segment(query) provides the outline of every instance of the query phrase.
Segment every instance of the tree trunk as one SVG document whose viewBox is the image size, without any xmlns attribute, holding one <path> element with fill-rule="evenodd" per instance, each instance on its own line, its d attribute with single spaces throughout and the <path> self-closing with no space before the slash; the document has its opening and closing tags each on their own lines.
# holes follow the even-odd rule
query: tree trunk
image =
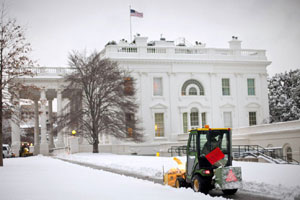
<svg viewBox="0 0 300 200">
<path fill-rule="evenodd" d="M 93 149 L 93 153 L 99 153 L 99 149 L 98 146 L 99 144 L 98 135 L 95 139 L 94 137 Z"/>
<path fill-rule="evenodd" d="M 1 82 L 0 89 L 0 167 L 3 166 L 3 151 L 2 142 L 3 134 L 2 129 L 3 123 L 2 125 L 3 119 L 3 105 L 2 88 L 3 90 L 2 85 L 2 80 L 3 76 L 2 78 L 3 72 L 3 51 L 2 46 L 1 44 L 0 57 L 0 84 Z M 3 38 L 2 36 L 1 38 Z"/>
</svg>

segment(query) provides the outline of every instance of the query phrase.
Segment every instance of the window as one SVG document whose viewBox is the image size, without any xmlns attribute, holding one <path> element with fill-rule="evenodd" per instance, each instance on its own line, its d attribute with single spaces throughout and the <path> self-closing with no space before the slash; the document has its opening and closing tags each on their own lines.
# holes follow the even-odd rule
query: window
<svg viewBox="0 0 300 200">
<path fill-rule="evenodd" d="M 189 150 L 192 151 L 196 152 L 196 139 L 197 141 L 196 137 L 197 135 L 196 134 L 192 134 L 191 137 L 190 143 Z"/>
<path fill-rule="evenodd" d="M 286 150 L 287 161 L 290 162 L 294 161 L 293 160 L 292 155 L 292 148 L 291 147 L 287 147 Z"/>
<path fill-rule="evenodd" d="M 163 94 L 162 82 L 162 78 L 153 78 L 153 95 L 156 96 L 162 96 Z"/>
<path fill-rule="evenodd" d="M 223 96 L 229 96 L 230 94 L 230 80 L 227 78 L 223 78 L 222 81 L 222 92 Z"/>
<path fill-rule="evenodd" d="M 190 117 L 191 127 L 198 127 L 199 125 L 199 118 L 198 109 L 196 108 L 192 108 L 191 110 Z"/>
<path fill-rule="evenodd" d="M 183 96 L 190 95 L 197 95 L 204 96 L 204 89 L 202 85 L 199 81 L 193 79 L 189 79 L 191 80 L 186 81 L 183 85 L 181 89 L 181 93 Z M 196 94 L 190 94 L 190 89 L 193 87 L 188 87 L 190 86 L 192 85 L 193 85 L 193 86 L 196 90 Z M 197 92 L 198 90 L 199 92 L 199 93 Z M 192 90 L 193 93 L 193 88 Z"/>
<path fill-rule="evenodd" d="M 231 112 L 225 112 L 223 113 L 224 121 L 224 128 L 232 128 L 232 116 Z"/>
<path fill-rule="evenodd" d="M 124 78 L 124 94 L 128 96 L 132 96 L 134 93 L 133 86 L 133 82 L 132 78 L 128 77 L 126 78 Z"/>
<path fill-rule="evenodd" d="M 256 125 L 257 124 L 256 119 L 256 112 L 249 112 L 249 126 Z"/>
<path fill-rule="evenodd" d="M 189 95 L 197 95 L 197 89 L 195 87 L 191 87 L 189 90 Z"/>
<path fill-rule="evenodd" d="M 202 128 L 204 128 L 207 123 L 206 122 L 206 113 L 204 112 L 205 113 L 201 113 L 202 123 Z"/>
<path fill-rule="evenodd" d="M 155 113 L 155 137 L 163 137 L 164 135 L 164 113 Z"/>
<path fill-rule="evenodd" d="M 183 132 L 186 133 L 188 132 L 188 124 L 187 113 L 183 113 Z"/>
<path fill-rule="evenodd" d="M 127 128 L 128 137 L 132 137 L 133 135 L 133 129 L 135 125 L 134 114 L 132 113 L 126 113 L 125 116 L 126 130 Z"/>
<path fill-rule="evenodd" d="M 247 79 L 248 91 L 248 95 L 250 96 L 254 96 L 255 94 L 255 79 Z"/>
</svg>

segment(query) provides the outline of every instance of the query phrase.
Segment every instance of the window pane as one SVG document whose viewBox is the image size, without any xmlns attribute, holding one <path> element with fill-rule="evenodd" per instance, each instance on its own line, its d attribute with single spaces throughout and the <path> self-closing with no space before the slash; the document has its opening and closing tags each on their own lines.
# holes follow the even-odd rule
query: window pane
<svg viewBox="0 0 300 200">
<path fill-rule="evenodd" d="M 201 113 L 202 123 L 202 127 L 204 128 L 207 123 L 206 120 L 206 113 Z"/>
<path fill-rule="evenodd" d="M 253 79 L 247 79 L 248 91 L 248 95 L 255 95 L 255 80 Z"/>
<path fill-rule="evenodd" d="M 223 113 L 224 119 L 224 128 L 232 128 L 232 117 L 231 112 L 225 112 Z"/>
<path fill-rule="evenodd" d="M 191 110 L 190 117 L 191 126 L 199 126 L 199 117 L 198 110 L 194 108 Z"/>
<path fill-rule="evenodd" d="M 133 135 L 133 129 L 135 125 L 134 114 L 132 113 L 127 113 L 125 114 L 125 118 L 126 128 L 128 133 L 128 137 L 132 137 Z"/>
<path fill-rule="evenodd" d="M 196 134 L 192 134 L 190 145 L 190 151 L 196 151 Z"/>
<path fill-rule="evenodd" d="M 249 124 L 250 126 L 255 125 L 257 124 L 256 119 L 256 112 L 249 112 Z"/>
<path fill-rule="evenodd" d="M 188 124 L 187 117 L 187 113 L 183 113 L 183 132 L 186 133 L 188 132 Z"/>
<path fill-rule="evenodd" d="M 191 87 L 189 90 L 189 95 L 197 95 L 197 89 L 195 87 Z"/>
<path fill-rule="evenodd" d="M 191 80 L 186 81 L 183 85 L 181 89 L 181 93 L 183 96 L 187 95 L 189 91 L 187 91 L 188 86 L 192 85 L 191 84 L 195 85 L 196 88 L 197 86 L 199 93 L 198 95 L 203 96 L 204 96 L 204 89 L 201 83 L 198 81 L 194 79 L 189 79 Z"/>
<path fill-rule="evenodd" d="M 226 78 L 222 79 L 222 93 L 225 97 L 226 96 L 230 95 L 230 80 L 228 78 L 224 79 Z"/>
<path fill-rule="evenodd" d="M 124 94 L 130 96 L 134 94 L 133 86 L 133 82 L 132 78 L 128 77 L 124 79 Z"/>
<path fill-rule="evenodd" d="M 164 113 L 155 113 L 155 136 L 158 137 L 163 137 L 164 135 Z"/>
<path fill-rule="evenodd" d="M 153 95 L 156 96 L 162 96 L 162 78 L 154 78 L 153 81 Z"/>
</svg>

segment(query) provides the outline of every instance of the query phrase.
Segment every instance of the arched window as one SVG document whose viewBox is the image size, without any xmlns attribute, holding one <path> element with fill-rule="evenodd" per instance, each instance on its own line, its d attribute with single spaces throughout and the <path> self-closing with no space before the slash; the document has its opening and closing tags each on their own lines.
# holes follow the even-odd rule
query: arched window
<svg viewBox="0 0 300 200">
<path fill-rule="evenodd" d="M 190 89 L 189 87 L 189 95 L 197 95 L 197 89 L 195 87 L 191 87 Z"/>
<path fill-rule="evenodd" d="M 196 89 L 196 95 L 204 96 L 204 89 L 201 83 L 198 81 L 194 79 L 189 79 L 191 80 L 187 80 L 183 85 L 181 91 L 182 95 L 185 96 L 188 94 L 189 95 L 191 95 L 190 92 L 191 88 L 192 88 Z M 190 87 L 190 89 L 188 86 L 190 85 L 194 85 L 195 87 Z M 198 88 L 199 93 L 198 94 L 197 90 Z M 193 95 L 195 95 L 195 94 L 191 94 Z M 197 89 L 196 88 L 194 88 L 197 87 Z"/>
<path fill-rule="evenodd" d="M 287 147 L 286 150 L 287 161 L 290 162 L 292 162 L 293 158 L 292 160 L 292 148 L 291 147 Z"/>
<path fill-rule="evenodd" d="M 199 127 L 199 113 L 197 108 L 192 108 L 191 111 L 190 115 L 190 119 L 191 127 Z"/>
</svg>

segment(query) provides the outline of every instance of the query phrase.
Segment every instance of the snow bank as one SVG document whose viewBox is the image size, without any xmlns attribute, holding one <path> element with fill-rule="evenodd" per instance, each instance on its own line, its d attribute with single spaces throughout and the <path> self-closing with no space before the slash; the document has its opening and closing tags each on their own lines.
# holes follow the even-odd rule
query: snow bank
<svg viewBox="0 0 300 200">
<path fill-rule="evenodd" d="M 233 162 L 233 166 L 240 166 L 242 169 L 242 175 L 244 184 L 243 185 L 243 189 L 248 191 L 259 192 L 271 197 L 276 197 L 282 199 L 289 199 L 293 200 L 296 197 L 300 198 L 300 166 L 298 165 L 277 164 L 265 163 L 240 162 Z"/>
<path fill-rule="evenodd" d="M 300 196 L 300 166 L 296 165 L 284 165 L 264 163 L 237 162 L 233 162 L 233 165 L 242 167 L 243 189 L 244 191 L 258 193 L 272 197 L 283 199 L 293 199 L 298 196 Z M 146 175 L 151 177 L 158 178 L 162 177 L 163 172 L 162 171 L 163 165 L 165 172 L 173 167 L 177 167 L 177 163 L 172 158 L 168 157 L 135 156 L 124 155 L 104 154 L 80 153 L 79 154 L 65 155 L 59 155 L 60 158 L 82 162 L 110 168 L 114 169 L 118 169 L 142 175 Z M 186 157 L 180 157 L 181 161 L 186 162 Z"/>
<path fill-rule="evenodd" d="M 196 193 L 189 189 L 177 189 L 150 182 L 98 170 L 95 170 L 77 165 L 68 163 L 47 157 L 39 156 L 33 157 L 9 159 L 4 159 L 4 167 L 0 167 L 0 195 L 1 199 L 26 200 L 28 199 L 33 200 L 64 200 L 68 199 L 77 200 L 87 199 L 92 200 L 100 200 L 98 199 L 113 200 L 127 199 L 136 200 L 151 200 L 155 199 L 164 200 L 169 199 L 176 200 L 189 199 L 194 200 L 225 199 L 221 197 L 212 197 L 200 193 Z M 80 156 L 91 157 L 85 154 Z M 112 156 L 114 160 L 117 157 Z"/>
</svg>

